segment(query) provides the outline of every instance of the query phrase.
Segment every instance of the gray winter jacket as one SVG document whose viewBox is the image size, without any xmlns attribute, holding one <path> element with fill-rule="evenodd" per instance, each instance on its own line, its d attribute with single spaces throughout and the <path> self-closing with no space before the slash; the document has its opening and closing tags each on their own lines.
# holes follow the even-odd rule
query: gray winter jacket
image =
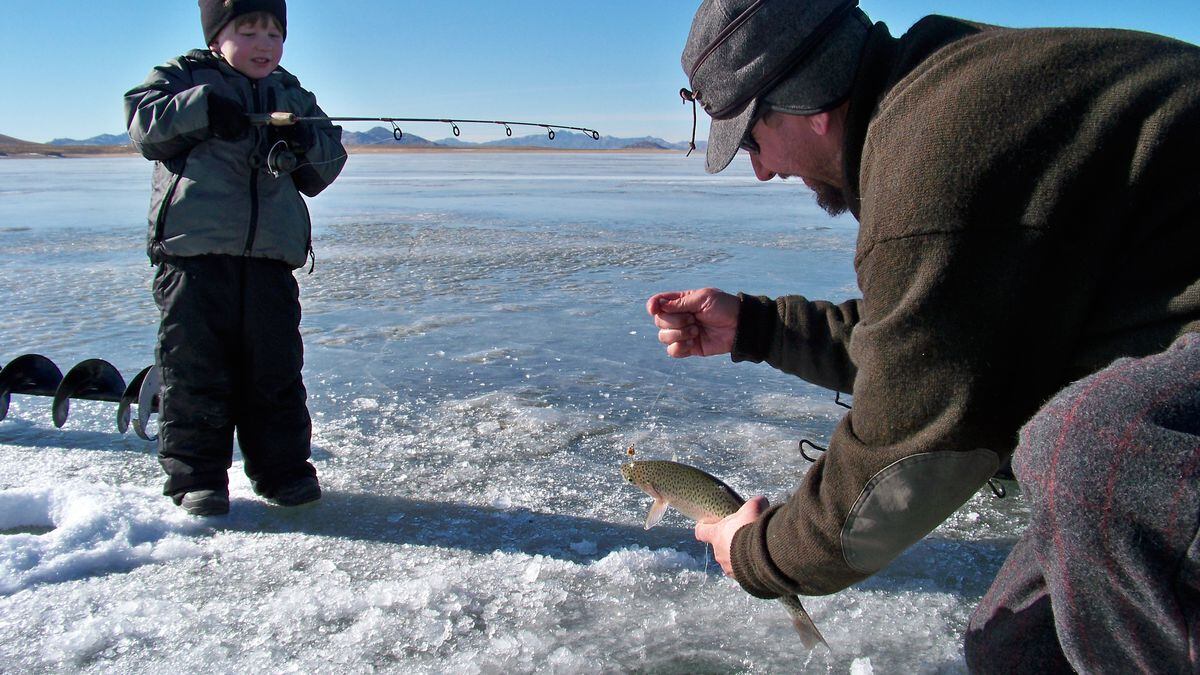
<svg viewBox="0 0 1200 675">
<path fill-rule="evenodd" d="M 148 253 L 153 262 L 165 256 L 220 254 L 282 260 L 295 268 L 303 265 L 311 251 L 311 222 L 301 192 L 313 197 L 337 177 L 347 158 L 340 140 L 341 128 L 327 122 L 313 126 L 314 143 L 291 173 L 272 173 L 266 160 L 271 153 L 285 149 L 275 128 L 255 125 L 243 138 L 231 141 L 214 137 L 209 127 L 208 98 L 211 93 L 240 102 L 248 113 L 290 112 L 303 116 L 324 116 L 313 95 L 302 88 L 296 77 L 281 68 L 259 81 L 249 79 L 210 52 L 197 49 L 155 68 L 143 84 L 125 93 L 125 108 L 131 142 L 147 159 L 156 160 L 149 217 Z"/>
</svg>

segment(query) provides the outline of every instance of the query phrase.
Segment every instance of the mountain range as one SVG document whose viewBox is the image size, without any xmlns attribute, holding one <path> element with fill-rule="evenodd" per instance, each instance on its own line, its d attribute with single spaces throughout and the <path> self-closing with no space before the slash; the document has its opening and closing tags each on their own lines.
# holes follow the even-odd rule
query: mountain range
<svg viewBox="0 0 1200 675">
<path fill-rule="evenodd" d="M 120 134 L 103 134 L 91 138 L 80 140 L 65 138 L 59 138 L 48 142 L 47 145 L 58 146 L 117 146 L 129 144 L 129 137 L 127 133 Z"/>
<path fill-rule="evenodd" d="M 672 143 L 660 138 L 649 136 L 630 138 L 602 136 L 597 140 L 586 134 L 567 131 L 556 131 L 554 139 L 550 139 L 548 134 L 534 134 L 478 143 L 465 141 L 455 137 L 449 137 L 434 141 L 411 133 L 404 133 L 399 141 L 395 140 L 391 129 L 380 126 L 361 132 L 343 130 L 342 143 L 348 147 L 376 145 L 380 146 L 397 145 L 404 147 L 449 148 L 541 148 L 567 150 L 611 150 L 634 149 L 665 150 L 687 150 L 687 142 Z M 86 139 L 56 138 L 45 145 L 60 147 L 121 146 L 130 144 L 128 134 L 103 134 Z M 702 140 L 696 144 L 702 151 L 707 145 Z M 10 139 L 15 142 L 26 143 L 17 139 Z"/>
</svg>

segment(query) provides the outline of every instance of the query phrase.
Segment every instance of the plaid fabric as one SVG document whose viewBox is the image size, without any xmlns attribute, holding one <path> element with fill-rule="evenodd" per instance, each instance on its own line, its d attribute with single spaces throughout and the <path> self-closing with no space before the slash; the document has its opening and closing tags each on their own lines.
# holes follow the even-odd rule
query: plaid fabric
<svg viewBox="0 0 1200 675">
<path fill-rule="evenodd" d="M 965 645 L 968 664 L 973 672 L 1037 673 L 1052 672 L 1117 673 L 1150 672 L 1179 673 L 1200 671 L 1200 472 L 1200 334 L 1190 332 L 1162 353 L 1139 359 L 1123 359 L 1059 392 L 1023 429 L 1013 465 L 1031 509 L 1030 523 L 970 620 Z"/>
</svg>

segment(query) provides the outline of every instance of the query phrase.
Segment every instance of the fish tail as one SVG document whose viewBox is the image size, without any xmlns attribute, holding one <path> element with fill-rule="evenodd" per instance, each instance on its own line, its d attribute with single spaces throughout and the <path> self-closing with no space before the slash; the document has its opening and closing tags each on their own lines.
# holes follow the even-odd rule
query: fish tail
<svg viewBox="0 0 1200 675">
<path fill-rule="evenodd" d="M 804 607 L 797 596 L 783 596 L 779 598 L 780 603 L 784 605 L 791 617 L 795 628 L 805 648 L 811 650 L 819 644 L 824 645 L 826 649 L 830 649 L 828 644 Z"/>
</svg>

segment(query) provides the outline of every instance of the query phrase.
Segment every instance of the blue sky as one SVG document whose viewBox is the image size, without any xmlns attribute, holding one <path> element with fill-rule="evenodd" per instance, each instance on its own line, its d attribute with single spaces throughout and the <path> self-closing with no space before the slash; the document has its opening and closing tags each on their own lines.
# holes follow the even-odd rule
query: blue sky
<svg viewBox="0 0 1200 675">
<path fill-rule="evenodd" d="M 403 0 L 356 0 L 342 3 L 293 0 L 289 4 L 289 35 L 282 64 L 314 92 L 329 115 L 494 118 L 588 126 L 614 136 L 658 136 L 674 142 L 688 138 L 691 113 L 680 104 L 676 91 L 686 83 L 677 61 L 698 0 L 607 0 L 603 2 L 478 0 L 439 2 Z M 41 142 L 60 137 L 84 138 L 124 130 L 121 94 L 144 79 L 151 67 L 202 43 L 196 4 L 191 0 L 119 0 L 109 3 L 78 0 L 45 0 L 35 3 L 4 0 L 4 20 L 0 25 L 6 56 L 1 61 L 0 134 Z M 1164 0 L 1154 3 L 1066 0 L 1039 3 L 1028 0 L 861 0 L 863 9 L 898 35 L 924 14 L 938 13 L 1012 26 L 1077 25 L 1136 28 L 1200 43 L 1200 1 Z M 503 131 L 497 127 L 463 127 L 464 140 L 491 140 Z M 406 127 L 406 131 L 437 140 L 449 135 L 449 130 L 437 125 Z"/>
</svg>

